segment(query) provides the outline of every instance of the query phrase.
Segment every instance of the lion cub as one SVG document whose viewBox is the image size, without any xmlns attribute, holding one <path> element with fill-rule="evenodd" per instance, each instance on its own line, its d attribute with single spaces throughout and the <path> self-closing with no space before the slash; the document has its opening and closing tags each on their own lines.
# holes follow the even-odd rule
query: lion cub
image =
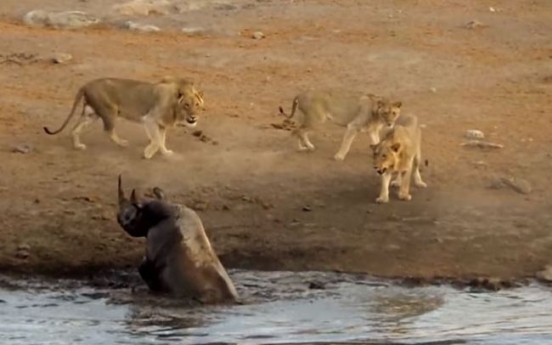
<svg viewBox="0 0 552 345">
<path fill-rule="evenodd" d="M 373 154 L 374 168 L 381 177 L 381 188 L 379 197 L 376 200 L 377 203 L 387 203 L 389 200 L 389 186 L 391 185 L 400 187 L 399 194 L 399 199 L 407 201 L 412 199 L 409 193 L 411 178 L 413 173 L 415 186 L 422 188 L 427 187 L 426 183 L 422 180 L 419 169 L 421 162 L 421 129 L 418 123 L 418 118 L 413 115 L 403 114 L 396 122 L 394 127 L 387 132 L 379 143 L 371 146 L 373 150 Z M 392 175 L 396 175 L 395 179 L 391 181 Z"/>
<path fill-rule="evenodd" d="M 338 152 L 334 156 L 334 160 L 343 161 L 350 148 L 352 143 L 358 132 L 368 132 L 372 144 L 377 144 L 380 139 L 379 131 L 385 126 L 392 127 L 400 114 L 402 102 L 398 101 L 392 102 L 385 98 L 380 98 L 370 94 L 365 94 L 358 92 L 342 91 L 327 89 L 312 89 L 298 94 L 293 100 L 291 114 L 287 116 L 282 107 L 279 107 L 280 114 L 292 119 L 298 107 L 304 117 L 298 127 L 291 134 L 297 138 L 300 151 L 316 149 L 307 136 L 328 119 L 335 124 L 347 128 Z"/>
</svg>

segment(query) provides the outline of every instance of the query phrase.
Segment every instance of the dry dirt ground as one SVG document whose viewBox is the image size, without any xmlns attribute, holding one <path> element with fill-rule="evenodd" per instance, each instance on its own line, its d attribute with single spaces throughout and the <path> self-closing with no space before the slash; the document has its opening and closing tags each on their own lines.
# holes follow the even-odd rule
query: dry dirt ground
<svg viewBox="0 0 552 345">
<path fill-rule="evenodd" d="M 550 198 L 552 67 L 552 4 L 545 0 L 496 0 L 489 2 L 456 0 L 296 1 L 273 0 L 244 2 L 176 14 L 140 17 L 135 20 L 161 26 L 161 33 L 140 33 L 108 26 L 75 30 L 31 28 L 21 23 L 21 15 L 32 9 L 83 10 L 104 15 L 116 1 L 2 0 L 0 28 L 0 207 L 0 268 L 5 271 L 71 274 L 136 265 L 143 252 L 143 240 L 129 238 L 115 223 L 116 177 L 122 172 L 127 188 L 161 186 L 172 200 L 197 208 L 214 246 L 225 266 L 277 270 L 339 270 L 384 276 L 451 277 L 492 276 L 511 279 L 531 276 L 552 261 L 551 205 Z M 344 130 L 329 124 L 311 139 L 318 149 L 310 154 L 297 152 L 289 131 L 273 128 L 270 124 L 282 122 L 277 106 L 288 109 L 296 92 L 314 86 L 351 88 L 402 99 L 403 111 L 415 113 L 425 125 L 423 153 L 430 163 L 422 172 L 429 188 L 413 190 L 413 201 L 401 202 L 393 195 L 389 205 L 374 204 L 380 182 L 372 167 L 368 136 L 359 136 L 344 163 L 332 161 Z M 189 130 L 176 129 L 168 134 L 168 147 L 178 153 L 172 158 L 157 156 L 149 162 L 140 158 L 147 139 L 141 126 L 120 120 L 118 134 L 131 142 L 129 148 L 120 148 L 111 143 L 98 123 L 82 137 L 89 149 L 80 152 L 72 149 L 68 129 L 57 136 L 46 136 L 41 127 L 57 128 L 67 115 L 78 87 L 92 78 L 110 76 L 152 81 L 169 74 L 193 78 L 205 92 L 206 110 L 198 127 L 212 141 L 202 141 Z M 490 141 L 505 145 L 502 149 L 462 148 L 467 129 L 480 129 Z M 502 178 L 523 179 L 532 188 L 521 192 L 497 182 Z M 47 59 L 56 53 L 71 53 L 73 61 L 55 65 Z M 181 27 L 207 27 L 205 34 L 185 35 Z M 31 153 L 12 152 L 17 145 L 31 145 Z M 250 33 L 260 29 L 267 37 L 253 40 Z M 469 29 L 464 26 L 475 19 L 485 26 Z M 38 60 L 27 59 L 20 54 L 37 54 Z"/>
</svg>

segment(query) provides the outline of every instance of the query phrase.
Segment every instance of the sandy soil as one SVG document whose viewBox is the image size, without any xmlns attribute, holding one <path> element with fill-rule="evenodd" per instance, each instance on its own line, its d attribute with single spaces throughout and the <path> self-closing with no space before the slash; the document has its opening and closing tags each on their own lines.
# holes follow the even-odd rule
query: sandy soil
<svg viewBox="0 0 552 345">
<path fill-rule="evenodd" d="M 551 205 L 549 184 L 552 82 L 552 5 L 547 0 L 492 1 L 494 12 L 482 1 L 434 0 L 250 1 L 180 13 L 133 18 L 138 22 L 159 25 L 160 33 L 139 33 L 107 26 L 78 30 L 31 29 L 20 22 L 21 15 L 32 9 L 82 10 L 105 16 L 115 1 L 3 0 L 0 24 L 0 193 L 1 225 L 0 264 L 1 270 L 52 274 L 90 272 L 103 268 L 121 268 L 135 265 L 143 251 L 143 241 L 129 238 L 115 223 L 116 176 L 123 172 L 127 188 L 161 186 L 172 200 L 196 207 L 225 266 L 279 270 L 340 270 L 385 276 L 448 277 L 493 276 L 510 279 L 531 276 L 552 261 Z M 332 161 L 344 129 L 328 125 L 311 139 L 318 149 L 312 153 L 298 153 L 289 132 L 270 126 L 281 121 L 277 106 L 288 108 L 295 93 L 311 86 L 347 87 L 403 99 L 403 111 L 415 113 L 425 125 L 423 152 L 430 164 L 422 173 L 429 186 L 426 190 L 414 190 L 412 202 L 401 202 L 395 196 L 387 206 L 374 204 L 380 182 L 372 168 L 367 136 L 359 136 L 344 163 Z M 140 158 L 147 139 L 140 125 L 119 121 L 119 135 L 131 141 L 127 149 L 116 147 L 102 132 L 99 122 L 82 138 L 89 148 L 83 152 L 72 149 L 68 130 L 55 137 L 45 135 L 41 126 L 57 127 L 68 114 L 77 87 L 93 78 L 107 76 L 154 80 L 168 73 L 193 78 L 204 90 L 207 109 L 198 127 L 211 141 L 202 141 L 190 131 L 176 129 L 168 135 L 168 147 L 178 153 L 171 159 L 157 156 L 149 162 Z M 490 141 L 505 145 L 502 149 L 489 150 L 461 147 L 467 129 L 480 129 Z M 523 194 L 498 182 L 502 178 L 524 179 L 532 188 Z M 56 53 L 72 53 L 73 61 L 54 65 L 47 59 Z M 181 27 L 206 27 L 207 33 L 189 36 L 180 31 Z M 13 147 L 26 144 L 33 148 L 31 153 L 13 152 Z M 38 62 L 11 55 L 20 53 L 37 54 Z M 474 19 L 486 25 L 471 30 L 464 26 Z M 267 37 L 253 40 L 250 33 L 260 29 Z M 112 15 L 112 21 L 129 19 Z"/>
</svg>

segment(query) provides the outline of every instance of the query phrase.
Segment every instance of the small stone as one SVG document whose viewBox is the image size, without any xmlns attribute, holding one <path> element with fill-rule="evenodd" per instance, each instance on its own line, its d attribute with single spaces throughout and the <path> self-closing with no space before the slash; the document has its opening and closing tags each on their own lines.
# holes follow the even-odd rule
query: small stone
<svg viewBox="0 0 552 345">
<path fill-rule="evenodd" d="M 205 29 L 200 27 L 185 27 L 187 28 L 182 28 L 181 31 L 186 34 L 192 36 L 201 34 L 205 32 Z"/>
<path fill-rule="evenodd" d="M 432 93 L 436 93 L 437 91 L 438 90 L 434 87 L 431 87 L 430 90 Z"/>
<path fill-rule="evenodd" d="M 51 12 L 40 10 L 33 10 L 24 15 L 23 21 L 27 26 L 52 27 L 58 29 L 74 29 L 91 26 L 99 23 L 100 19 L 81 11 L 73 11 Z"/>
<path fill-rule="evenodd" d="M 202 136 L 203 132 L 201 130 L 197 130 L 193 132 L 192 135 L 198 137 Z"/>
<path fill-rule="evenodd" d="M 59 54 L 55 54 L 52 58 L 52 62 L 58 64 L 62 64 L 72 60 L 73 58 L 71 54 L 63 53 L 57 53 Z"/>
<path fill-rule="evenodd" d="M 264 33 L 260 31 L 257 31 L 252 34 L 252 38 L 258 40 L 265 38 L 265 37 Z"/>
<path fill-rule="evenodd" d="M 311 289 L 323 290 L 326 289 L 325 285 L 323 283 L 319 282 L 310 282 L 308 288 Z"/>
<path fill-rule="evenodd" d="M 12 148 L 12 152 L 26 154 L 33 152 L 34 150 L 33 146 L 28 144 L 21 144 Z"/>
<path fill-rule="evenodd" d="M 489 7 L 489 11 L 492 12 L 496 12 L 496 9 L 492 7 Z"/>
<path fill-rule="evenodd" d="M 156 32 L 161 31 L 159 27 L 153 25 L 141 24 L 130 21 L 125 22 L 125 27 L 130 30 L 136 31 L 147 32 Z"/>
<path fill-rule="evenodd" d="M 307 212 L 311 212 L 312 210 L 313 209 L 309 206 L 304 206 L 302 209 L 302 211 Z"/>
<path fill-rule="evenodd" d="M 30 251 L 31 247 L 27 244 L 20 244 L 17 248 L 17 250 L 15 256 L 18 258 L 22 259 L 26 259 L 30 255 Z"/>
<path fill-rule="evenodd" d="M 482 131 L 473 129 L 470 129 L 465 132 L 465 137 L 469 139 L 482 139 L 484 138 L 484 134 Z"/>
<path fill-rule="evenodd" d="M 549 265 L 545 267 L 545 269 L 537 273 L 536 274 L 536 278 L 540 280 L 541 281 L 548 283 L 552 283 L 552 265 Z"/>
<path fill-rule="evenodd" d="M 473 20 L 469 22 L 465 25 L 465 28 L 469 29 L 473 29 L 486 27 L 487 26 L 477 20 Z"/>
<path fill-rule="evenodd" d="M 501 180 L 503 184 L 510 187 L 515 191 L 521 194 L 527 194 L 531 193 L 532 189 L 530 183 L 526 180 L 518 178 L 510 178 L 502 177 Z"/>
</svg>

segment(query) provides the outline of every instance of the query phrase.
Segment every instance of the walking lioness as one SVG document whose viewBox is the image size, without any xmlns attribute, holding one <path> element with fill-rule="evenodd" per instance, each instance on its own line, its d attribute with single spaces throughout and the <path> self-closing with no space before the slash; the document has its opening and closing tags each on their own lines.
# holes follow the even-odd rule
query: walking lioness
<svg viewBox="0 0 552 345">
<path fill-rule="evenodd" d="M 392 102 L 385 98 L 380 98 L 370 94 L 355 92 L 321 89 L 312 89 L 301 93 L 294 98 L 290 115 L 285 114 L 283 107 L 279 107 L 280 114 L 292 119 L 298 107 L 304 117 L 298 127 L 291 134 L 297 138 L 300 151 L 316 149 L 307 136 L 328 119 L 340 126 L 347 128 L 339 150 L 334 156 L 334 160 L 343 161 L 350 148 L 352 143 L 358 132 L 368 132 L 372 144 L 377 144 L 380 139 L 379 131 L 385 126 L 392 127 L 400 114 L 402 102 L 398 101 Z"/>
<path fill-rule="evenodd" d="M 144 151 L 144 158 L 150 159 L 159 149 L 163 155 L 172 155 L 172 151 L 165 147 L 166 132 L 169 127 L 180 126 L 194 127 L 197 123 L 197 117 L 204 104 L 202 92 L 196 90 L 193 82 L 182 78 L 166 77 L 158 82 L 152 83 L 128 79 L 110 78 L 102 78 L 93 80 L 82 86 L 76 94 L 71 112 L 58 130 L 52 131 L 44 126 L 44 131 L 48 134 L 53 135 L 62 131 L 74 115 L 77 106 L 84 98 L 81 116 L 72 131 L 73 145 L 75 149 L 85 150 L 86 146 L 80 142 L 80 133 L 98 118 L 102 119 L 104 129 L 112 141 L 122 147 L 126 147 L 129 143 L 119 137 L 114 130 L 116 118 L 120 116 L 134 122 L 143 123 L 150 142 Z"/>
<path fill-rule="evenodd" d="M 375 145 L 371 145 L 373 152 L 374 167 L 376 171 L 381 177 L 381 188 L 379 197 L 376 200 L 377 203 L 387 203 L 389 200 L 389 186 L 391 185 L 400 187 L 399 194 L 399 199 L 408 201 L 412 199 L 409 192 L 412 174 L 413 174 L 415 186 L 422 188 L 427 187 L 426 183 L 422 180 L 419 169 L 422 161 L 421 154 L 421 130 L 416 116 L 408 114 L 403 114 L 396 122 L 394 127 L 387 132 L 379 143 Z M 396 178 L 391 182 L 392 175 L 396 175 Z"/>
</svg>

